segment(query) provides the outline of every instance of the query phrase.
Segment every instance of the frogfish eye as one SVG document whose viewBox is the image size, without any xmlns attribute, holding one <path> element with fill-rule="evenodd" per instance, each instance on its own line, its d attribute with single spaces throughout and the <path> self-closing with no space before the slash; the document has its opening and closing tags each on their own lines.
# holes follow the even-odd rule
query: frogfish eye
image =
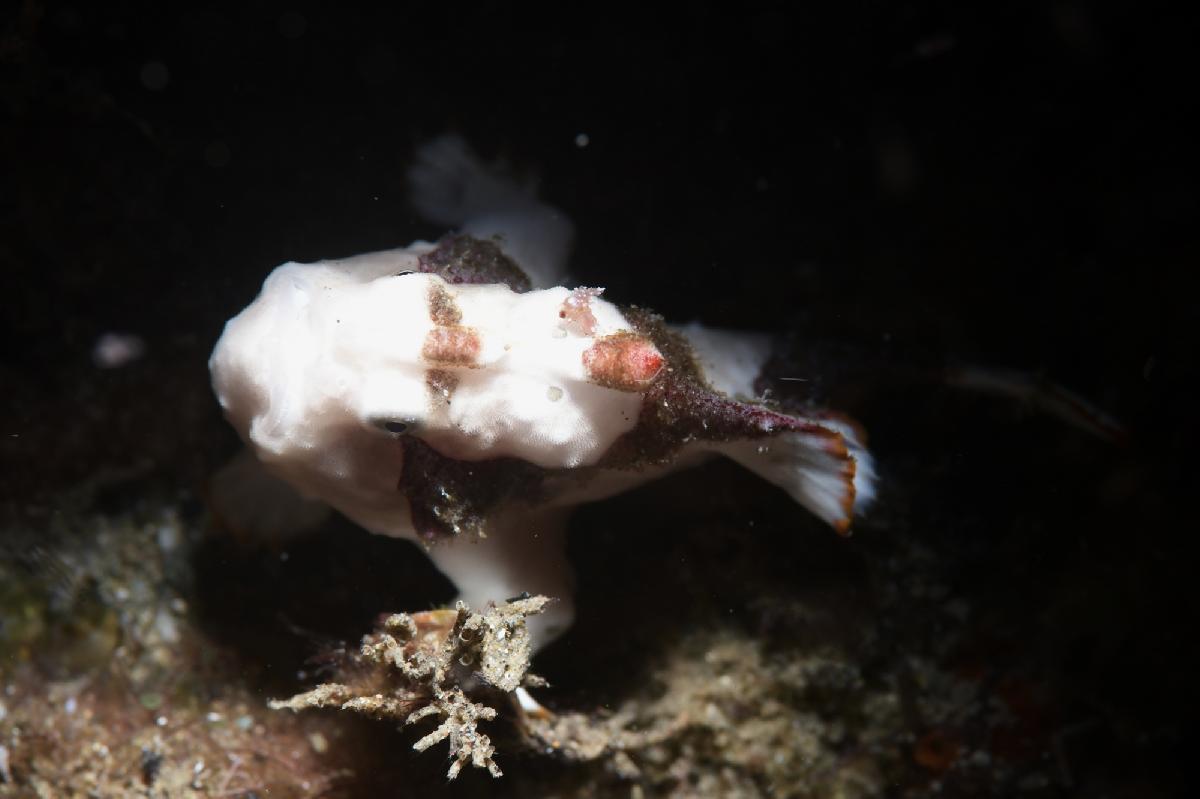
<svg viewBox="0 0 1200 799">
<path fill-rule="evenodd" d="M 411 420 L 385 419 L 377 419 L 372 423 L 381 430 L 394 435 L 403 435 L 413 430 L 416 424 Z"/>
<path fill-rule="evenodd" d="M 412 270 L 406 270 L 398 272 L 393 276 L 397 277 L 401 277 L 409 275 L 416 274 L 416 272 Z"/>
</svg>

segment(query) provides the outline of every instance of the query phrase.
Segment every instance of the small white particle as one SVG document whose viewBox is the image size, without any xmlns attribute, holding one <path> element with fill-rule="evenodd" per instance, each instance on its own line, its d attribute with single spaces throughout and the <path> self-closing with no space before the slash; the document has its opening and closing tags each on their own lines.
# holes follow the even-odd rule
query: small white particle
<svg viewBox="0 0 1200 799">
<path fill-rule="evenodd" d="M 110 332 L 100 336 L 93 347 L 92 358 L 95 365 L 103 369 L 119 368 L 139 359 L 145 354 L 146 346 L 145 341 L 136 335 Z"/>
<path fill-rule="evenodd" d="M 585 148 L 589 145 L 590 141 L 588 134 L 581 132 L 574 137 L 574 142 L 577 147 L 581 149 Z"/>
<path fill-rule="evenodd" d="M 156 725 L 160 727 L 164 727 L 168 724 L 168 720 L 166 716 L 159 716 L 155 721 Z"/>
<path fill-rule="evenodd" d="M 156 540 L 161 551 L 165 553 L 169 553 L 174 551 L 183 543 L 182 538 L 182 531 L 175 525 L 170 523 L 166 523 L 158 528 L 156 535 Z"/>
</svg>

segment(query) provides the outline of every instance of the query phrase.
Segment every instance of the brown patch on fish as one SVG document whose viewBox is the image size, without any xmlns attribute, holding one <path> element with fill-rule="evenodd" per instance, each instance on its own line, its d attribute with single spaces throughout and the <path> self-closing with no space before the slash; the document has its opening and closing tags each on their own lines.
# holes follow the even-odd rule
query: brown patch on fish
<svg viewBox="0 0 1200 799">
<path fill-rule="evenodd" d="M 623 331 L 599 339 L 581 356 L 590 381 L 605 387 L 623 391 L 640 391 L 646 389 L 663 368 L 665 358 L 649 339 L 635 333 Z"/>
<path fill-rule="evenodd" d="M 422 349 L 422 356 L 425 360 L 440 365 L 466 367 L 476 366 L 481 349 L 480 335 L 474 329 L 460 326 L 444 326 L 435 328 L 427 334 Z"/>
<path fill-rule="evenodd" d="M 451 398 L 459 383 L 459 377 L 450 371 L 441 369 L 431 369 L 426 372 L 426 385 L 435 403 L 450 403 Z"/>
<path fill-rule="evenodd" d="M 440 326 L 454 326 L 460 324 L 462 319 L 461 311 L 451 293 L 442 285 L 436 282 L 432 282 L 429 292 L 429 309 L 430 317 L 434 324 Z"/>
</svg>

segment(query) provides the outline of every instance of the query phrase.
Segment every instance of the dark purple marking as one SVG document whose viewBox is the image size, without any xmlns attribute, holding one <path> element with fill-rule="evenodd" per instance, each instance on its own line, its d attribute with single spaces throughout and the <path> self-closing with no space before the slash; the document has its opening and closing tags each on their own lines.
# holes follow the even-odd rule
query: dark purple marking
<svg viewBox="0 0 1200 799">
<path fill-rule="evenodd" d="M 494 241 L 484 240 L 461 234 L 452 234 L 442 238 L 435 249 L 418 258 L 418 272 L 437 274 L 450 284 L 505 284 L 516 293 L 528 292 L 532 287 L 531 281 L 515 262 L 505 254 Z"/>
<path fill-rule="evenodd" d="M 404 463 L 398 487 L 410 504 L 412 522 L 421 539 L 429 544 L 448 537 L 483 534 L 487 514 L 499 504 L 517 501 L 535 502 L 540 499 L 547 470 L 517 458 L 501 458 L 477 461 L 464 461 L 444 456 L 416 437 L 411 436 L 402 440 L 404 448 Z"/>
</svg>

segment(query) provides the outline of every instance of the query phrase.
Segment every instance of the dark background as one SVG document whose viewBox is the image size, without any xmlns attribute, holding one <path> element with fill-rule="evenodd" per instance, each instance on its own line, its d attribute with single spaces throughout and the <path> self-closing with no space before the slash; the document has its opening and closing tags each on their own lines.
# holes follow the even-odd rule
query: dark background
<svg viewBox="0 0 1200 799">
<path fill-rule="evenodd" d="M 1166 389 L 1190 376 L 1190 331 L 1183 326 L 1193 298 L 1168 276 L 1189 271 L 1196 245 L 1186 235 L 1197 204 L 1182 161 L 1192 146 L 1181 123 L 1194 94 L 1181 88 L 1193 27 L 1167 13 L 1064 2 L 963 8 L 953 3 L 851 3 L 805 11 L 767 4 L 732 17 L 701 6 L 685 12 L 596 10 L 580 17 L 519 13 L 499 3 L 433 12 L 427 3 L 368 13 L 297 4 L 82 4 L 24 2 L 6 22 L 3 41 L 3 262 L 7 273 L 4 361 L 35 379 L 85 357 L 100 332 L 129 330 L 145 337 L 158 357 L 183 337 L 207 346 L 273 265 L 393 246 L 442 232 L 419 224 L 405 203 L 404 170 L 414 145 L 447 130 L 460 131 L 483 152 L 538 171 L 545 195 L 578 221 L 577 278 L 605 286 L 617 301 L 644 303 L 675 319 L 800 332 L 808 340 L 853 342 L 873 357 L 959 361 L 1043 372 L 1094 401 L 1158 444 L 1181 438 L 1189 418 L 1181 396 Z"/>
<path fill-rule="evenodd" d="M 544 196 L 578 223 L 574 274 L 582 284 L 607 286 L 609 298 L 719 325 L 764 329 L 787 335 L 816 395 L 854 411 L 870 430 L 886 484 L 878 516 L 946 555 L 949 572 L 1030 626 L 1031 650 L 1058 640 L 1045 685 L 1065 692 L 1089 684 L 1144 738 L 1128 769 L 1170 758 L 1193 682 L 1184 669 L 1193 631 L 1195 567 L 1183 550 L 1194 521 L 1184 508 L 1195 487 L 1194 357 L 1196 188 L 1187 167 L 1196 137 L 1183 126 L 1196 92 L 1185 80 L 1197 32 L 1192 19 L 1152 8 L 1076 2 L 757 4 L 733 16 L 699 4 L 681 11 L 579 4 L 531 14 L 497 2 L 470 8 L 407 3 L 368 13 L 303 3 L 48 3 L 27 1 L 5 11 L 0 39 L 0 220 L 3 502 L 20 516 L 59 490 L 104 471 L 148 465 L 195 489 L 237 444 L 221 424 L 206 384 L 205 359 L 225 320 L 246 304 L 272 266 L 397 246 L 443 232 L 420 223 L 406 205 L 404 174 L 414 146 L 444 131 L 459 131 L 484 154 L 537 172 Z M 1016 369 L 1065 385 L 1118 418 L 1129 434 L 1125 444 L 1102 441 L 1010 400 L 959 396 L 928 376 L 953 363 Z M 133 332 L 147 341 L 147 357 L 123 370 L 97 370 L 90 349 L 105 331 Z M 1041 600 L 1067 592 L 1085 609 L 1046 628 Z M 1123 749 L 1107 739 L 1088 751 L 1097 761 Z"/>
</svg>

